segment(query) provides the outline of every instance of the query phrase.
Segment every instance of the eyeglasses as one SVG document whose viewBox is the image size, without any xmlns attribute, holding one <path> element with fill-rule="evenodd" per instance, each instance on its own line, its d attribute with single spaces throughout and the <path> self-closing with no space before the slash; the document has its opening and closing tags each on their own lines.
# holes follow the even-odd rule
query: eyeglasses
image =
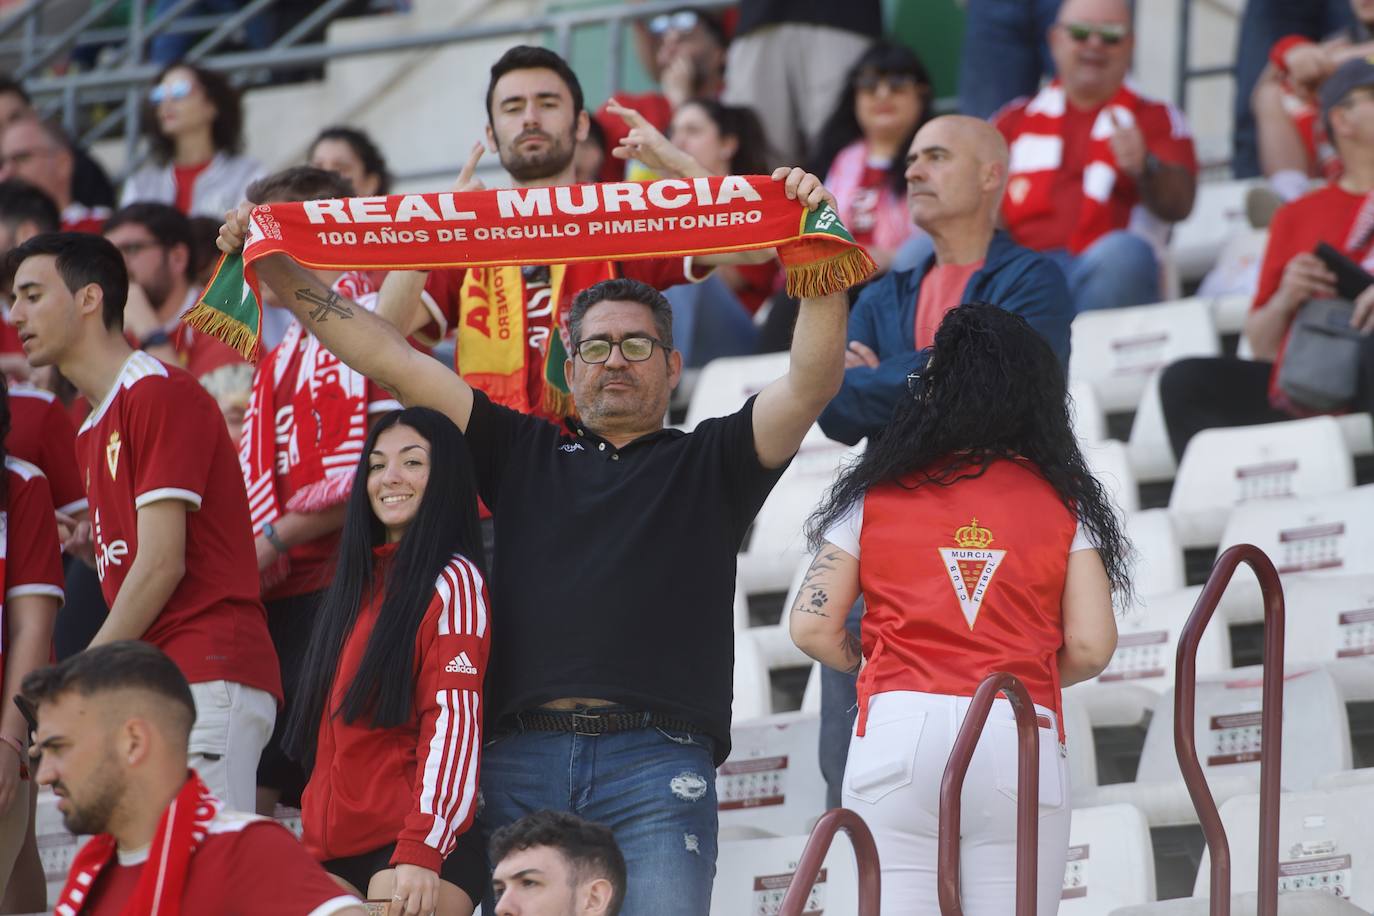
<svg viewBox="0 0 1374 916">
<path fill-rule="evenodd" d="M 617 341 L 593 338 L 581 341 L 576 346 L 577 355 L 587 364 L 605 364 L 609 359 L 613 349 L 618 347 L 623 358 L 630 363 L 644 361 L 651 358 L 655 345 L 666 351 L 672 349 L 656 338 L 644 336 L 633 336 Z"/>
<path fill-rule="evenodd" d="M 186 98 L 192 93 L 195 87 L 189 79 L 183 79 L 154 86 L 149 92 L 150 103 L 157 104 L 170 99 L 178 100 Z"/>
<path fill-rule="evenodd" d="M 35 149 L 17 151 L 8 156 L 0 156 L 0 169 L 17 168 L 34 159 L 40 157 L 50 156 L 58 151 L 50 148 L 37 148 Z"/>
<path fill-rule="evenodd" d="M 1114 46 L 1122 42 L 1128 33 L 1128 27 L 1122 24 L 1114 24 L 1094 25 L 1082 23 L 1062 23 L 1061 26 L 1076 43 L 1086 43 L 1094 35 L 1098 36 L 1106 46 Z"/>
<path fill-rule="evenodd" d="M 919 81 L 913 74 L 897 73 L 882 74 L 869 72 L 861 74 L 855 79 L 854 87 L 856 91 L 871 93 L 877 92 L 880 87 L 885 85 L 890 93 L 896 93 L 917 86 Z"/>
<path fill-rule="evenodd" d="M 676 12 L 661 14 L 650 19 L 648 26 L 651 33 L 658 37 L 670 31 L 689 32 L 699 23 L 699 16 L 695 11 L 683 10 Z"/>
</svg>

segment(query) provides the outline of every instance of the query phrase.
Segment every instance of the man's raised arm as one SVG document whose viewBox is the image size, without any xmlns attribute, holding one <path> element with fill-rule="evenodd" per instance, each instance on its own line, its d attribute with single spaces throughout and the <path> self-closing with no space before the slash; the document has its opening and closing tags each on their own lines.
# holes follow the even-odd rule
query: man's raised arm
<svg viewBox="0 0 1374 916">
<path fill-rule="evenodd" d="M 445 414 L 465 432 L 473 404 L 472 389 L 458 376 L 437 361 L 413 349 L 394 326 L 338 293 L 284 254 L 272 254 L 252 262 L 259 279 L 276 293 L 279 303 L 285 307 L 333 353 L 347 365 L 381 385 L 408 406 L 427 406 Z M 227 215 L 217 243 L 222 251 L 233 253 L 242 249 L 253 205 L 243 203 L 238 211 Z"/>
</svg>

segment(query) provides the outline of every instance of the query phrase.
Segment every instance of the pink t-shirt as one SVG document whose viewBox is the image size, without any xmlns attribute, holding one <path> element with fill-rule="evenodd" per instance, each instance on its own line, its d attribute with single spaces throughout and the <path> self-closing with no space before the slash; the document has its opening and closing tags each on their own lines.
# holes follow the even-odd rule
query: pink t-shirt
<svg viewBox="0 0 1374 916">
<path fill-rule="evenodd" d="M 947 312 L 961 304 L 964 292 L 972 275 L 984 266 L 984 259 L 972 263 L 952 265 L 936 265 L 923 278 L 919 289 L 914 329 L 915 345 L 918 350 L 932 346 L 936 330 Z"/>
</svg>

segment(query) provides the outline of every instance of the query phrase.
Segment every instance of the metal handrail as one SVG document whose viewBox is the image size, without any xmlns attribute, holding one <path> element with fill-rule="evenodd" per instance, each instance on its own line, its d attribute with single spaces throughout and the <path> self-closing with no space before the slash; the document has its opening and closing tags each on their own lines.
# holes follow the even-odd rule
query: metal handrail
<svg viewBox="0 0 1374 916">
<path fill-rule="evenodd" d="M 848 835 L 858 868 L 859 902 L 857 916 L 879 916 L 881 893 L 881 878 L 879 857 L 871 831 L 859 814 L 847 808 L 834 808 L 822 815 L 812 830 L 779 909 L 778 916 L 802 916 L 810 890 L 818 878 L 822 864 L 837 832 L 842 829 Z"/>
<path fill-rule="evenodd" d="M 1035 707 L 1023 683 L 1012 674 L 996 671 L 983 680 L 973 697 L 951 751 L 942 780 L 939 804 L 937 886 L 941 916 L 963 916 L 960 894 L 960 855 L 961 799 L 965 776 L 994 701 L 999 693 L 1005 693 L 1015 712 L 1018 738 L 1016 890 L 1016 916 L 1035 916 L 1037 908 L 1039 733 Z"/>
<path fill-rule="evenodd" d="M 1241 544 L 1227 549 L 1217 560 L 1180 635 L 1176 659 L 1174 739 L 1178 763 L 1200 822 L 1210 854 L 1210 916 L 1229 916 L 1231 908 L 1231 863 L 1229 846 L 1219 812 L 1200 765 L 1195 742 L 1196 657 L 1201 638 L 1239 564 L 1246 563 L 1255 574 L 1264 600 L 1264 645 L 1261 720 L 1258 897 L 1257 916 L 1277 916 L 1283 688 L 1283 667 L 1285 612 L 1283 593 L 1278 573 L 1267 555 L 1255 545 Z"/>
</svg>

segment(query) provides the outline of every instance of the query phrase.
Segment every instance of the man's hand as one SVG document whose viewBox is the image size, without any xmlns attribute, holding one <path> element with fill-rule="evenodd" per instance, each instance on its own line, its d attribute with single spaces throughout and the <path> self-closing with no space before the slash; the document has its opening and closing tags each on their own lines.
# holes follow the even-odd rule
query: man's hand
<svg viewBox="0 0 1374 916">
<path fill-rule="evenodd" d="M 395 866 L 395 881 L 392 899 L 388 909 L 388 916 L 429 916 L 434 913 L 438 903 L 439 887 L 439 877 L 437 873 L 419 866 L 407 864 L 399 864 Z"/>
<path fill-rule="evenodd" d="M 1290 48 L 1283 57 L 1284 66 L 1291 84 L 1308 92 L 1314 92 L 1317 86 L 1329 76 L 1335 68 L 1335 63 L 1328 49 L 1317 43 L 1304 43 Z"/>
<path fill-rule="evenodd" d="M 59 535 L 63 550 L 79 559 L 92 568 L 96 567 L 91 523 L 87 520 L 78 520 L 59 511 L 56 515 Z"/>
<path fill-rule="evenodd" d="M 688 54 L 679 54 L 671 60 L 667 66 L 660 71 L 659 80 L 663 95 L 667 98 L 672 109 L 675 110 L 692 98 L 694 88 L 698 82 L 696 65 Z"/>
<path fill-rule="evenodd" d="M 688 154 L 675 146 L 637 111 L 620 104 L 612 97 L 606 104 L 606 111 L 623 119 L 631 129 L 612 152 L 614 157 L 624 160 L 635 159 L 654 171 L 668 176 L 701 177 L 710 175 L 704 167 Z"/>
<path fill-rule="evenodd" d="M 1109 108 L 1110 116 L 1115 130 L 1109 140 L 1118 167 L 1134 179 L 1139 179 L 1144 172 L 1148 151 L 1143 133 L 1136 124 L 1127 125 L 1121 122 L 1115 109 Z"/>
<path fill-rule="evenodd" d="M 1278 291 L 1293 308 L 1310 299 L 1331 297 L 1335 295 L 1336 277 L 1316 255 L 1308 252 L 1302 252 L 1290 259 L 1284 269 Z"/>
<path fill-rule="evenodd" d="M 478 191 L 485 190 L 485 184 L 479 179 L 474 177 L 476 168 L 485 150 L 483 145 L 479 140 L 474 145 L 469 155 L 453 185 L 453 191 L 457 192 Z"/>
<path fill-rule="evenodd" d="M 832 193 L 825 188 L 820 178 L 797 167 L 780 167 L 772 173 L 772 180 L 785 182 L 785 192 L 788 199 L 798 200 L 811 211 L 815 211 L 825 202 L 838 210 L 838 205 Z"/>
<path fill-rule="evenodd" d="M 1351 321 L 1351 327 L 1366 335 L 1374 333 L 1374 284 L 1364 290 L 1355 300 L 1355 306 Z"/>
<path fill-rule="evenodd" d="M 260 573 L 272 566 L 280 555 L 276 548 L 263 535 L 258 535 L 255 539 L 255 549 L 257 561 L 257 567 Z"/>
<path fill-rule="evenodd" d="M 236 210 L 228 211 L 225 215 L 225 221 L 222 225 L 216 243 L 217 247 L 226 254 L 235 254 L 241 252 L 244 246 L 250 224 L 250 214 L 255 205 L 247 201 L 243 201 Z"/>
<path fill-rule="evenodd" d="M 851 340 L 845 352 L 845 369 L 861 366 L 865 366 L 869 368 L 876 368 L 880 365 L 880 361 L 875 352 L 861 341 Z"/>
</svg>

